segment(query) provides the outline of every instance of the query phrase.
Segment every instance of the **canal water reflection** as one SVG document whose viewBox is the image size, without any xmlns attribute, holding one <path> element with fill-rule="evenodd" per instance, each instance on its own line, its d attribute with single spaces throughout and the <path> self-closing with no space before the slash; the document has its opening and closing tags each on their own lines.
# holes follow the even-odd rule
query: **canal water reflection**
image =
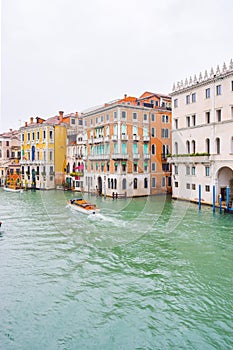
<svg viewBox="0 0 233 350">
<path fill-rule="evenodd" d="M 196 205 L 172 200 L 163 196 L 133 199 L 120 199 L 116 200 L 84 196 L 101 207 L 101 213 L 94 216 L 87 216 L 73 211 L 66 205 L 66 201 L 76 194 L 60 191 L 47 191 L 27 192 L 20 194 L 0 191 L 0 219 L 3 223 L 0 232 L 0 349 L 86 349 L 199 349 L 232 349 L 233 309 L 233 248 L 233 214 L 213 214 L 210 207 L 203 207 L 200 213 Z"/>
</svg>

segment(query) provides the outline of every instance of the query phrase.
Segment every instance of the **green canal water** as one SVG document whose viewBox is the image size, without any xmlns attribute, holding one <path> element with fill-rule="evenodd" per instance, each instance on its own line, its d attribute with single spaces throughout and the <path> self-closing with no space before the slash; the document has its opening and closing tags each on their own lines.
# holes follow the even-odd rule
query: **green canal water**
<svg viewBox="0 0 233 350">
<path fill-rule="evenodd" d="M 0 232 L 0 349 L 6 350 L 79 349 L 89 350 L 142 349 L 195 349 L 200 350 L 233 349 L 233 215 L 213 213 L 211 207 L 205 207 L 199 212 L 196 205 L 172 200 L 163 196 L 156 196 L 152 198 L 124 199 L 117 200 L 88 197 L 101 208 L 101 214 L 88 216 L 75 212 L 66 205 L 66 200 L 76 194 L 60 191 L 43 191 L 19 193 L 10 193 L 0 190 L 0 219 L 3 223 Z"/>
</svg>

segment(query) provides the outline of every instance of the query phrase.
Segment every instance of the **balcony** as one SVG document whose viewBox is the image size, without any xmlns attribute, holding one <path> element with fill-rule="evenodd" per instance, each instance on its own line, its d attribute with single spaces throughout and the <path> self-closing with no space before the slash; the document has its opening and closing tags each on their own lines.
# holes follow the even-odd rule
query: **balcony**
<svg viewBox="0 0 233 350">
<path fill-rule="evenodd" d="M 115 160 L 128 160 L 129 156 L 128 154 L 116 153 L 118 154 L 112 154 L 112 159 Z"/>
<path fill-rule="evenodd" d="M 139 153 L 135 153 L 134 155 L 133 153 L 133 159 L 135 160 L 139 160 L 140 158 L 140 154 Z"/>
<path fill-rule="evenodd" d="M 117 135 L 112 135 L 112 141 L 117 141 Z"/>
<path fill-rule="evenodd" d="M 149 142 L 150 141 L 150 137 L 148 136 L 143 136 L 143 141 L 145 142 Z"/>
<path fill-rule="evenodd" d="M 128 135 L 122 134 L 121 137 L 122 142 L 123 141 L 127 141 L 128 139 Z"/>
<path fill-rule="evenodd" d="M 144 158 L 145 160 L 149 160 L 150 158 L 150 154 L 144 154 Z"/>
<path fill-rule="evenodd" d="M 110 154 L 101 154 L 99 155 L 90 155 L 88 156 L 88 160 L 97 160 L 95 161 L 100 160 L 110 160 Z"/>
<path fill-rule="evenodd" d="M 104 142 L 104 137 L 96 137 L 98 138 L 94 138 L 93 141 L 94 144 L 100 143 Z"/>
<path fill-rule="evenodd" d="M 140 141 L 140 137 L 139 136 L 134 134 L 133 137 L 133 141 Z"/>
<path fill-rule="evenodd" d="M 104 137 L 104 142 L 110 142 L 110 140 L 109 135 Z"/>
<path fill-rule="evenodd" d="M 178 155 L 167 155 L 167 161 L 170 163 L 182 163 L 199 164 L 210 163 L 212 156 L 209 155 L 204 153 L 199 153 L 201 154 L 196 153 L 194 154 L 184 154 Z"/>
</svg>

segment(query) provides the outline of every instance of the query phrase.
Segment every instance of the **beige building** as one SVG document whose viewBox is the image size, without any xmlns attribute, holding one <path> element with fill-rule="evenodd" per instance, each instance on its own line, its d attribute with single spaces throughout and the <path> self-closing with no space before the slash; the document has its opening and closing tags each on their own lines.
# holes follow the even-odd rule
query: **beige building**
<svg viewBox="0 0 233 350">
<path fill-rule="evenodd" d="M 85 165 L 84 173 L 83 190 L 89 192 L 97 192 L 105 196 L 110 196 L 114 195 L 130 197 L 141 196 L 147 196 L 152 194 L 165 193 L 171 191 L 171 181 L 169 165 L 167 162 L 167 154 L 170 153 L 171 143 L 171 137 L 170 133 L 171 123 L 171 98 L 167 96 L 147 92 L 138 98 L 124 96 L 124 98 L 106 104 L 101 107 L 90 110 L 82 114 L 84 134 L 82 140 L 80 139 Z"/>
<path fill-rule="evenodd" d="M 15 166 L 16 169 L 19 164 L 19 163 L 21 155 L 21 149 L 20 136 L 18 131 L 10 129 L 9 132 L 5 132 L 1 134 L 0 135 L 0 186 L 4 186 L 9 168 L 12 166 L 12 170 Z"/>
<path fill-rule="evenodd" d="M 191 78 L 174 85 L 172 94 L 173 112 L 172 153 L 170 160 L 172 167 L 172 177 L 173 197 L 183 199 L 195 201 L 199 199 L 199 185 L 201 185 L 201 199 L 203 203 L 213 203 L 213 198 L 217 202 L 220 194 L 225 201 L 226 197 L 226 188 L 230 185 L 230 181 L 233 177 L 233 64 L 232 59 L 229 66 L 224 65 L 220 70 L 219 65 L 216 70 L 211 69 L 210 73 L 201 74 L 197 77 Z"/>
</svg>

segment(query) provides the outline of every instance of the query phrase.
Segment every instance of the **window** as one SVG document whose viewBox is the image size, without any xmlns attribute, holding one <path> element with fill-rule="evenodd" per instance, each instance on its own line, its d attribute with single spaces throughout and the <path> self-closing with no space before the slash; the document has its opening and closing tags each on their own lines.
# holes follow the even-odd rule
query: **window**
<svg viewBox="0 0 233 350">
<path fill-rule="evenodd" d="M 133 120 L 137 120 L 137 113 L 134 112 L 133 115 Z"/>
<path fill-rule="evenodd" d="M 151 166 L 152 172 L 155 172 L 156 170 L 156 163 L 152 163 Z"/>
<path fill-rule="evenodd" d="M 104 122 L 104 116 L 102 114 L 101 118 L 101 122 Z"/>
<path fill-rule="evenodd" d="M 162 187 L 165 187 L 166 185 L 166 178 L 164 175 L 162 178 L 162 184 L 161 182 Z"/>
<path fill-rule="evenodd" d="M 195 126 L 196 124 L 196 115 L 192 115 L 192 125 Z"/>
<path fill-rule="evenodd" d="M 174 183 L 176 188 L 178 188 L 178 182 L 177 181 Z"/>
<path fill-rule="evenodd" d="M 34 142 L 35 138 L 35 134 L 36 133 L 32 132 L 32 139 Z"/>
<path fill-rule="evenodd" d="M 127 183 L 126 179 L 123 179 L 122 182 L 122 190 L 126 190 L 127 184 Z"/>
<path fill-rule="evenodd" d="M 146 114 L 143 115 L 143 120 L 146 121 L 148 120 L 148 115 Z"/>
<path fill-rule="evenodd" d="M 152 155 L 155 155 L 156 153 L 156 145 L 154 144 L 153 143 L 151 149 Z"/>
<path fill-rule="evenodd" d="M 186 183 L 186 189 L 190 189 L 190 183 Z"/>
<path fill-rule="evenodd" d="M 153 121 L 154 123 L 155 119 L 155 115 L 153 113 L 151 116 L 151 121 Z"/>
<path fill-rule="evenodd" d="M 133 143 L 133 154 L 137 154 L 138 152 L 138 144 L 137 143 Z"/>
<path fill-rule="evenodd" d="M 109 114 L 106 114 L 106 120 L 108 123 L 109 119 L 110 119 Z"/>
<path fill-rule="evenodd" d="M 174 167 L 174 171 L 175 175 L 178 175 L 178 166 L 176 164 Z"/>
<path fill-rule="evenodd" d="M 136 189 L 137 189 L 137 178 L 134 178 L 133 183 L 133 188 Z"/>
<path fill-rule="evenodd" d="M 126 112 L 124 111 L 122 111 L 122 119 L 125 119 L 126 117 Z"/>
<path fill-rule="evenodd" d="M 186 126 L 189 127 L 190 127 L 190 116 L 187 116 L 186 119 Z"/>
<path fill-rule="evenodd" d="M 196 184 L 192 184 L 192 190 L 196 190 Z"/>
<path fill-rule="evenodd" d="M 192 93 L 191 98 L 192 96 L 192 103 L 196 102 L 196 93 Z"/>
<path fill-rule="evenodd" d="M 54 139 L 53 138 L 53 131 L 50 130 L 49 135 L 50 140 Z"/>
<path fill-rule="evenodd" d="M 233 81 L 231 81 L 231 91 L 233 91 Z"/>
<path fill-rule="evenodd" d="M 192 171 L 192 175 L 196 175 L 196 167 L 194 166 L 192 166 L 191 171 Z"/>
<path fill-rule="evenodd" d="M 136 125 L 133 125 L 133 135 L 137 135 L 138 133 L 138 129 Z"/>
<path fill-rule="evenodd" d="M 153 126 L 151 129 L 151 137 L 155 137 L 156 133 L 156 130 Z"/>
<path fill-rule="evenodd" d="M 37 140 L 39 140 L 40 136 L 39 131 L 37 133 Z"/>
<path fill-rule="evenodd" d="M 190 166 L 186 166 L 186 175 L 190 175 Z"/>
<path fill-rule="evenodd" d="M 22 140 L 24 143 L 24 134 L 20 135 L 22 136 Z"/>
<path fill-rule="evenodd" d="M 186 104 L 190 104 L 190 95 L 186 95 Z"/>
<path fill-rule="evenodd" d="M 127 147 L 126 143 L 122 143 L 122 154 L 127 154 Z"/>
<path fill-rule="evenodd" d="M 162 171 L 167 172 L 169 171 L 169 163 L 162 163 Z"/>
<path fill-rule="evenodd" d="M 148 172 L 148 163 L 146 163 L 148 162 L 144 163 L 144 172 Z"/>
<path fill-rule="evenodd" d="M 210 112 L 209 111 L 205 113 L 205 116 L 206 124 L 209 124 L 210 122 Z"/>
<path fill-rule="evenodd" d="M 174 146 L 175 154 L 178 154 L 178 143 L 176 142 L 175 141 Z"/>
<path fill-rule="evenodd" d="M 178 99 L 174 99 L 174 108 L 177 108 L 178 106 Z"/>
<path fill-rule="evenodd" d="M 195 154 L 196 152 L 196 144 L 194 140 L 192 142 L 192 153 Z"/>
<path fill-rule="evenodd" d="M 118 163 L 116 161 L 114 164 L 114 171 L 117 172 L 118 167 Z"/>
<path fill-rule="evenodd" d="M 205 91 L 205 95 L 206 99 L 209 98 L 210 98 L 210 88 L 207 88 Z"/>
<path fill-rule="evenodd" d="M 205 176 L 210 176 L 210 167 L 209 166 L 205 166 Z"/>
<path fill-rule="evenodd" d="M 190 154 L 190 141 L 186 141 L 186 150 L 187 154 Z"/>
<path fill-rule="evenodd" d="M 206 148 L 205 146 L 206 149 L 206 151 L 209 155 L 210 153 L 210 140 L 208 137 L 205 142 Z"/>
<path fill-rule="evenodd" d="M 49 151 L 49 160 L 52 161 L 53 159 L 53 151 Z"/>
<path fill-rule="evenodd" d="M 208 185 L 205 186 L 205 191 L 208 192 L 210 192 L 210 186 Z"/>
<path fill-rule="evenodd" d="M 216 153 L 219 154 L 220 154 L 220 139 L 218 138 L 216 138 Z"/>
<path fill-rule="evenodd" d="M 27 136 L 27 141 L 30 141 L 30 133 L 28 133 Z"/>
<path fill-rule="evenodd" d="M 178 119 L 174 119 L 174 128 L 177 129 L 178 129 Z"/>
<path fill-rule="evenodd" d="M 169 121 L 169 116 L 165 115 L 162 115 L 162 123 L 168 123 Z"/>
<path fill-rule="evenodd" d="M 156 186 L 156 177 L 152 177 L 152 188 L 155 188 Z"/>
<path fill-rule="evenodd" d="M 144 178 L 144 188 L 148 188 L 148 179 L 146 178 Z"/>
<path fill-rule="evenodd" d="M 110 164 L 111 163 L 107 162 L 107 172 L 111 171 L 110 170 Z"/>
<path fill-rule="evenodd" d="M 222 86 L 221 85 L 217 85 L 216 88 L 216 95 L 221 95 L 222 93 Z"/>
<path fill-rule="evenodd" d="M 221 109 L 217 110 L 216 111 L 217 121 L 220 122 L 221 122 Z"/>
<path fill-rule="evenodd" d="M 169 130 L 167 129 L 161 129 L 162 133 L 162 138 L 168 138 L 169 136 Z"/>
<path fill-rule="evenodd" d="M 136 172 L 138 171 L 138 164 L 135 162 L 133 166 L 133 171 Z"/>
<path fill-rule="evenodd" d="M 117 112 L 115 110 L 114 115 L 114 120 L 118 119 L 117 118 Z"/>
<path fill-rule="evenodd" d="M 45 141 L 46 137 L 46 131 L 44 129 L 43 134 L 43 138 Z"/>
</svg>

